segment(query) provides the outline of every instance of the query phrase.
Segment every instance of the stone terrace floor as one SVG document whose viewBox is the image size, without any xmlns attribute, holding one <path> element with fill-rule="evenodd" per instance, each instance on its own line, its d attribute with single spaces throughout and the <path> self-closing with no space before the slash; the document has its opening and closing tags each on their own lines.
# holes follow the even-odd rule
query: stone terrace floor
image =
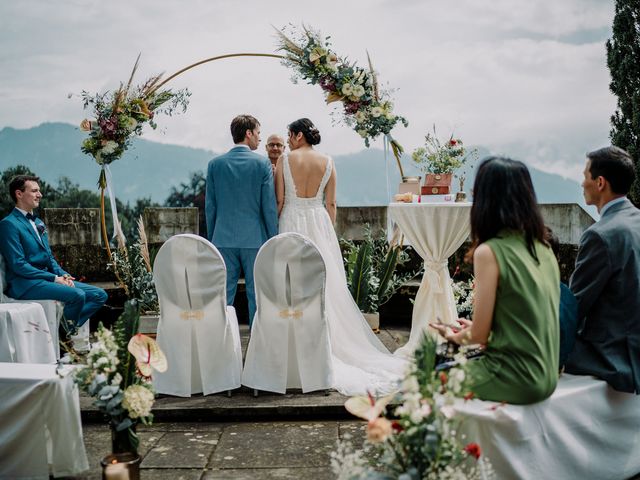
<svg viewBox="0 0 640 480">
<path fill-rule="evenodd" d="M 154 404 L 155 424 L 147 427 L 140 425 L 138 430 L 141 441 L 141 474 L 143 479 L 212 479 L 334 479 L 330 469 L 330 455 L 339 439 L 350 436 L 355 444 L 362 444 L 365 432 L 365 424 L 349 415 L 344 408 L 345 397 L 336 392 L 303 394 L 295 391 L 280 395 L 262 392 L 255 399 L 250 390 L 243 387 L 233 392 L 231 399 L 223 394 L 185 398 L 162 396 Z M 87 476 L 78 478 L 101 479 L 100 459 L 110 452 L 110 432 L 88 397 L 81 397 L 85 445 L 91 469 Z M 392 351 L 407 342 L 409 331 L 407 327 L 382 328 L 378 338 Z M 248 327 L 241 325 L 242 347 L 245 354 L 248 341 Z"/>
</svg>

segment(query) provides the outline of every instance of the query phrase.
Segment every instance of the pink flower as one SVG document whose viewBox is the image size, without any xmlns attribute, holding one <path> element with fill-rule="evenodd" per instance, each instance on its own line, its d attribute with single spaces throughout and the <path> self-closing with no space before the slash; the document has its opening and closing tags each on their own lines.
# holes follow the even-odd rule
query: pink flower
<svg viewBox="0 0 640 480">
<path fill-rule="evenodd" d="M 375 443 L 379 443 L 384 441 L 391 435 L 393 430 L 392 423 L 385 418 L 379 417 L 369 422 L 367 428 L 367 438 L 370 442 Z"/>
</svg>

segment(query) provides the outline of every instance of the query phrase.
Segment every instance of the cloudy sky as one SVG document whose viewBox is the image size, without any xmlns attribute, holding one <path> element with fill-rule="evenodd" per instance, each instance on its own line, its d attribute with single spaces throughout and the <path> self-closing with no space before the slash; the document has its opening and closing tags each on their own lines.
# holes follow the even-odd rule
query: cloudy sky
<svg viewBox="0 0 640 480">
<path fill-rule="evenodd" d="M 312 2 L 285 0 L 186 0 L 179 2 L 152 0 L 0 0 L 0 127 L 28 128 L 49 120 L 78 124 L 85 116 L 78 95 L 69 99 L 67 94 L 111 90 L 127 79 L 138 52 L 143 53 L 137 79 L 163 72 L 169 74 L 193 62 L 216 55 L 244 52 L 274 53 L 276 42 L 272 26 L 307 24 L 332 37 L 335 52 L 365 65 L 368 50 L 382 82 L 392 89 L 397 112 L 410 120 L 409 128 L 397 127 L 392 133 L 408 151 L 418 146 L 434 123 L 443 137 L 453 131 L 469 145 L 478 145 L 525 160 L 534 166 L 580 180 L 585 152 L 608 143 L 609 119 L 616 103 L 608 88 L 609 80 L 604 43 L 610 36 L 614 10 L 613 1 L 599 0 L 327 0 Z M 149 132 L 146 139 L 223 151 L 231 145 L 227 126 L 237 113 L 252 113 L 261 121 L 263 133 L 286 132 L 286 124 L 304 115 L 313 119 L 323 135 L 322 149 L 331 154 L 354 152 L 365 148 L 359 136 L 348 128 L 335 123 L 318 87 L 290 83 L 291 72 L 274 59 L 238 58 L 209 63 L 178 77 L 170 86 L 192 90 L 191 106 L 186 114 L 168 119 L 159 118 L 162 132 Z"/>
</svg>

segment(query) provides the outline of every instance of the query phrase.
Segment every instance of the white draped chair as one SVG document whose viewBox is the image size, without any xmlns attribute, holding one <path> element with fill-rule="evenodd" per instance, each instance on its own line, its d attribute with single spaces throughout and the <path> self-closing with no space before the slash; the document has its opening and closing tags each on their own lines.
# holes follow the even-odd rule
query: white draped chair
<svg viewBox="0 0 640 480">
<path fill-rule="evenodd" d="M 154 261 L 154 280 L 160 303 L 160 317 L 157 334 L 157 341 L 168 360 L 168 369 L 165 373 L 154 372 L 153 383 L 158 393 L 187 397 L 195 393 L 211 394 L 241 387 L 242 356 L 238 323 L 234 307 L 226 305 L 226 267 L 218 250 L 207 239 L 191 234 L 181 234 L 172 237 L 161 247 Z"/>
<path fill-rule="evenodd" d="M 58 334 L 59 322 L 63 312 L 63 303 L 52 300 L 16 300 L 3 293 L 7 286 L 5 278 L 5 262 L 3 257 L 0 253 L 0 303 L 2 310 L 0 317 L 2 333 L 0 337 L 3 347 L 2 361 L 9 362 L 32 363 L 55 363 L 59 357 Z M 54 359 L 49 359 L 52 353 Z M 22 322 L 24 328 L 19 326 Z"/>
<path fill-rule="evenodd" d="M 300 388 L 305 392 L 332 388 L 331 356 L 328 327 L 325 314 L 325 286 L 326 272 L 324 262 L 317 248 L 310 239 L 296 233 L 284 233 L 270 239 L 262 247 L 257 256 L 254 268 L 254 280 L 256 289 L 257 311 L 253 324 L 243 372 L 242 384 L 251 388 L 284 394 L 287 388 Z"/>
</svg>

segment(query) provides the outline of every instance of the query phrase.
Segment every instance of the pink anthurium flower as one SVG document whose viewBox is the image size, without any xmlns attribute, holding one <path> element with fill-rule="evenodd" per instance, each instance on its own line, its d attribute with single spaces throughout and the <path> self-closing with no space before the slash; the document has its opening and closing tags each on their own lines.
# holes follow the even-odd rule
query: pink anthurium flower
<svg viewBox="0 0 640 480">
<path fill-rule="evenodd" d="M 143 334 L 136 334 L 130 339 L 128 346 L 128 350 L 136 359 L 136 365 L 142 375 L 146 377 L 150 377 L 153 369 L 159 372 L 165 372 L 168 366 L 166 358 L 155 340 Z"/>
</svg>

